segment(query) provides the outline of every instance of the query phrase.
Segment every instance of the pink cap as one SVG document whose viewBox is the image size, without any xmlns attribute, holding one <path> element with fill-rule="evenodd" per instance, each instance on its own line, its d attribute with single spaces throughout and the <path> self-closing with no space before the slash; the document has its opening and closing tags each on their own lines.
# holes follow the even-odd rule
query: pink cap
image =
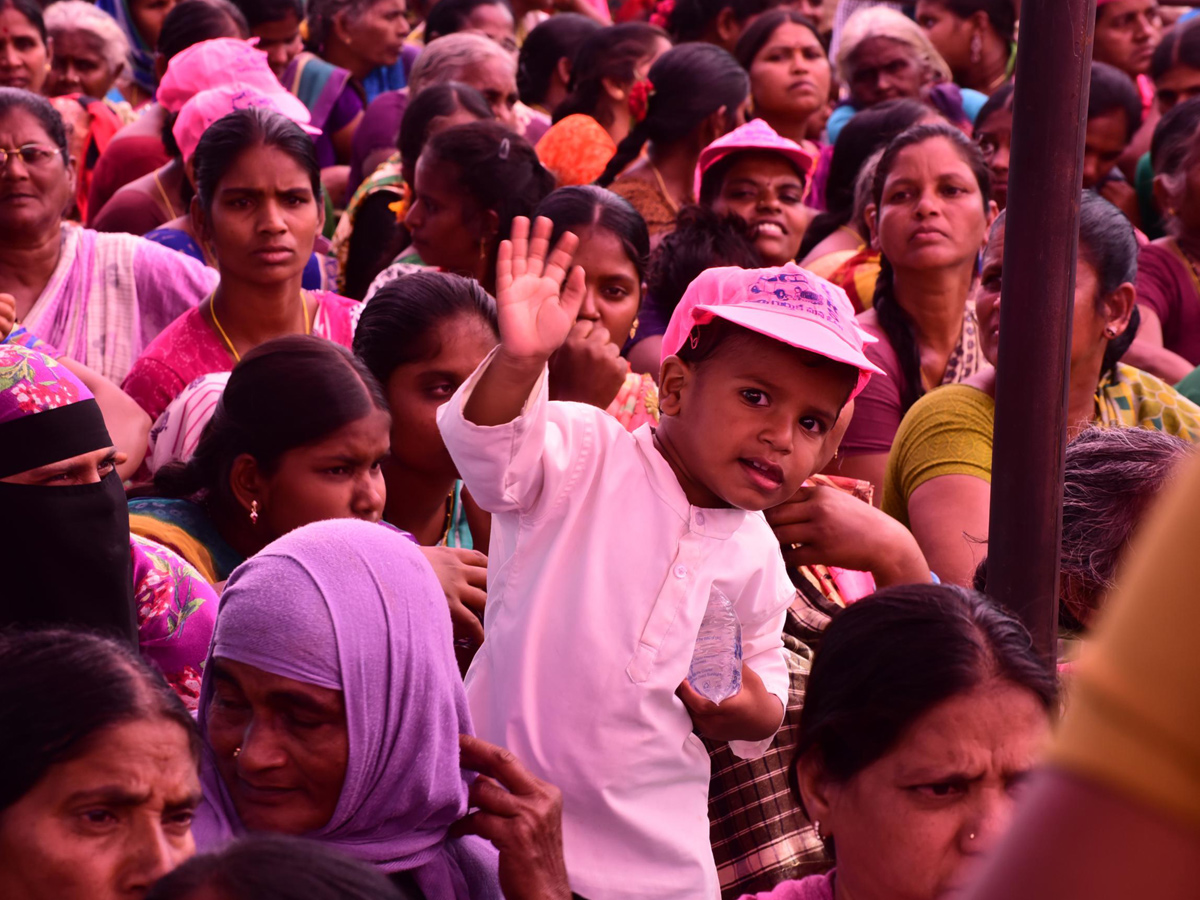
<svg viewBox="0 0 1200 900">
<path fill-rule="evenodd" d="M 310 114 L 302 102 L 285 91 L 269 96 L 254 87 L 235 82 L 202 91 L 191 98 L 180 110 L 172 131 L 185 163 L 191 159 L 203 134 L 212 124 L 230 113 L 240 109 L 259 108 L 269 109 L 288 117 L 311 135 L 321 135 L 321 130 L 310 125 Z"/>
<path fill-rule="evenodd" d="M 781 267 L 758 269 L 719 267 L 706 270 L 692 281 L 674 312 L 663 338 L 662 360 L 680 351 L 694 326 L 705 324 L 718 317 L 781 342 L 859 368 L 860 375 L 851 397 L 861 392 L 873 374 L 885 374 L 864 354 L 864 345 L 877 340 L 858 325 L 852 304 L 842 289 L 793 263 Z"/>
<path fill-rule="evenodd" d="M 219 38 L 198 43 L 187 48 L 172 58 L 157 91 L 156 100 L 169 112 L 178 113 L 187 101 L 199 92 L 233 82 L 254 88 L 269 97 L 287 93 L 270 68 L 266 52 L 257 49 L 254 42 L 231 38 Z"/>
<path fill-rule="evenodd" d="M 816 157 L 797 143 L 778 134 L 763 119 L 756 119 L 737 128 L 711 143 L 701 151 L 694 179 L 694 195 L 700 197 L 703 175 L 715 164 L 731 154 L 744 151 L 762 151 L 779 153 L 791 162 L 805 180 L 807 189 L 808 177 L 816 163 Z"/>
</svg>

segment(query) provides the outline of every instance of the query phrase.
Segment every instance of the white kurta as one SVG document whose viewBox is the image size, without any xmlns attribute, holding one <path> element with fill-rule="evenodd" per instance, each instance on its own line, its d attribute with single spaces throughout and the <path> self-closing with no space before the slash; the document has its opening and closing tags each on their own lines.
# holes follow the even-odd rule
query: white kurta
<svg viewBox="0 0 1200 900">
<path fill-rule="evenodd" d="M 465 680 L 477 734 L 510 749 L 537 775 L 563 790 L 566 861 L 573 890 L 592 900 L 639 898 L 694 900 L 720 896 L 706 818 L 710 759 L 675 691 L 687 674 L 703 613 L 715 588 L 731 599 L 742 625 L 744 660 L 785 705 L 789 681 L 780 641 L 785 612 L 794 595 L 777 543 L 762 513 L 692 508 L 669 465 L 655 447 L 648 425 L 631 435 L 598 407 L 547 401 L 545 372 L 516 421 L 484 428 L 465 421 L 461 412 L 490 356 L 439 412 L 438 420 L 447 446 L 472 497 L 493 516 L 484 643 Z M 739 757 L 759 756 L 769 742 L 732 744 Z"/>
</svg>

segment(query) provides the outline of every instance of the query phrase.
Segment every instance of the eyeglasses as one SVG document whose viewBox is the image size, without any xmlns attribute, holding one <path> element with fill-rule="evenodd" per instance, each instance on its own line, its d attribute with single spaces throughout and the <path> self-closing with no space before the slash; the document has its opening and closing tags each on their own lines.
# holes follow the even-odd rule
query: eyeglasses
<svg viewBox="0 0 1200 900">
<path fill-rule="evenodd" d="M 15 156 L 19 156 L 26 166 L 40 166 L 45 164 L 55 157 L 61 154 L 61 149 L 35 144 L 28 144 L 18 148 L 0 148 L 0 169 L 5 168 L 10 160 Z"/>
</svg>

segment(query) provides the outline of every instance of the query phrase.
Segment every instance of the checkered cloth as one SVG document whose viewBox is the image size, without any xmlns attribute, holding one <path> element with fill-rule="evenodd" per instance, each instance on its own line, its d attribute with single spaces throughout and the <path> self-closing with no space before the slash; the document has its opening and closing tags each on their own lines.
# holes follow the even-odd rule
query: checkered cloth
<svg viewBox="0 0 1200 900">
<path fill-rule="evenodd" d="M 712 774 L 709 793 L 710 834 L 724 900 L 733 900 L 745 893 L 766 892 L 785 881 L 825 871 L 833 865 L 813 827 L 802 812 L 792 788 L 791 770 L 799 731 L 799 722 L 814 645 L 836 607 L 812 587 L 802 584 L 793 576 L 801 591 L 785 622 L 783 639 L 790 675 L 789 699 L 784 721 L 766 755 L 750 761 L 736 758 L 725 743 L 705 741 L 711 756 Z"/>
</svg>

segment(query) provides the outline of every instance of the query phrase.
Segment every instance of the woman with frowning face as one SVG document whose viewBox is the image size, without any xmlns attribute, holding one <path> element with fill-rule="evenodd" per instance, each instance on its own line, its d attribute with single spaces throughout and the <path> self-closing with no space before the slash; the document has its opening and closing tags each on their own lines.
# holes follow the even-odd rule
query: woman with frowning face
<svg viewBox="0 0 1200 900">
<path fill-rule="evenodd" d="M 839 614 L 825 632 L 813 663 L 800 723 L 795 772 L 800 802 L 837 865 L 832 872 L 781 885 L 757 900 L 931 900 L 955 895 L 1006 829 L 1021 782 L 1037 760 L 1055 708 L 1056 679 L 1031 648 L 1028 635 L 1020 623 L 979 594 L 958 588 L 916 584 L 877 591 Z"/>
<path fill-rule="evenodd" d="M 5 735 L 0 757 L 0 896 L 24 900 L 132 900 L 143 896 L 152 884 L 195 852 L 190 823 L 201 796 L 197 768 L 199 746 L 192 719 L 160 678 L 126 648 L 106 638 L 59 629 L 0 633 L 0 730 Z"/>
</svg>

